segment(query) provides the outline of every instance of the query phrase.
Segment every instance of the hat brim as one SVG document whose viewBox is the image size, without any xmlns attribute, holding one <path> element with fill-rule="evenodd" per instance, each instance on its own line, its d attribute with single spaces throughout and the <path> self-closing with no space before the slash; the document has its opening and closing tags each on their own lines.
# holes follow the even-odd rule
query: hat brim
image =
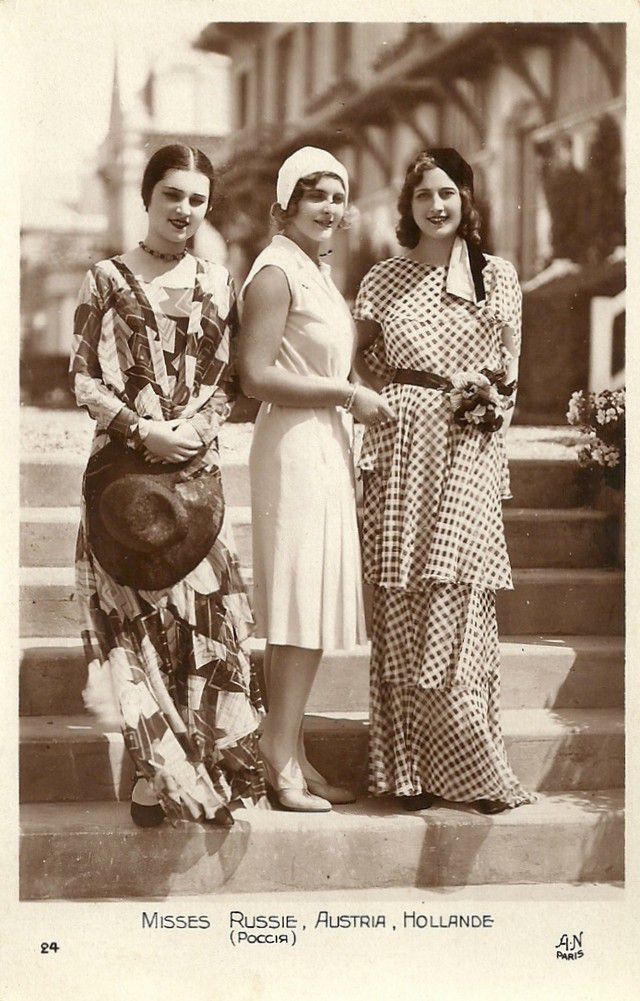
<svg viewBox="0 0 640 1001">
<path fill-rule="evenodd" d="M 127 455 L 117 455 L 124 450 L 115 448 L 108 457 L 103 455 L 101 469 L 88 469 L 85 479 L 85 493 L 88 541 L 92 551 L 101 567 L 119 584 L 146 591 L 164 590 L 178 583 L 188 575 L 209 553 L 221 529 L 224 517 L 224 499 L 220 472 L 218 468 L 185 478 L 185 466 L 160 468 L 149 466 L 140 474 L 140 456 L 133 460 Z M 188 517 L 188 531 L 185 537 L 152 552 L 141 553 L 115 538 L 102 517 L 100 499 L 107 486 L 134 471 L 136 475 L 148 476 L 151 482 L 158 478 L 178 492 Z M 109 444 L 102 452 L 112 448 Z"/>
</svg>

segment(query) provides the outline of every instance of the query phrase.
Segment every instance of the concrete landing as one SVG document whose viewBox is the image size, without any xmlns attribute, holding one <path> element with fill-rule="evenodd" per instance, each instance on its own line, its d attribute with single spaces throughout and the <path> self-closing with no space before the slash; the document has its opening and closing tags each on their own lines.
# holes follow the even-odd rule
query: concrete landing
<svg viewBox="0 0 640 1001">
<path fill-rule="evenodd" d="M 623 799 L 620 790 L 542 795 L 539 802 L 489 818 L 460 805 L 437 806 L 419 815 L 396 814 L 394 804 L 370 799 L 320 815 L 239 809 L 231 831 L 187 823 L 150 830 L 135 829 L 125 803 L 37 804 L 21 807 L 21 899 L 159 898 L 215 892 L 245 892 L 340 889 L 374 887 L 617 881 L 623 879 Z"/>
</svg>

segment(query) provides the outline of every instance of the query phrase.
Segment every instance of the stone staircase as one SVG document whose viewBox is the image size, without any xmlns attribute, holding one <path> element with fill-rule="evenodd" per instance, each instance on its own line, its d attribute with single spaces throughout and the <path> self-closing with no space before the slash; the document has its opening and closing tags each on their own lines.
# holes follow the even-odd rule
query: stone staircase
<svg viewBox="0 0 640 1001">
<path fill-rule="evenodd" d="M 21 634 L 20 703 L 21 895 L 23 899 L 150 897 L 223 892 L 551 882 L 606 882 L 623 879 L 624 672 L 622 572 L 615 565 L 617 529 L 606 514 L 583 506 L 571 450 L 542 447 L 533 433 L 510 448 L 514 500 L 505 507 L 508 538 L 516 590 L 498 595 L 503 667 L 503 726 L 511 763 L 524 784 L 539 791 L 539 802 L 493 817 L 482 817 L 459 805 L 438 806 L 421 815 L 399 815 L 391 804 L 366 797 L 368 649 L 364 647 L 325 656 L 311 697 L 307 722 L 309 756 L 330 780 L 354 784 L 363 795 L 356 804 L 319 816 L 269 811 L 237 811 L 235 828 L 228 832 L 193 824 L 141 832 L 127 814 L 132 768 L 116 723 L 107 727 L 84 713 L 81 694 L 86 675 L 79 635 L 72 566 L 83 462 L 24 457 L 21 469 Z M 237 454 L 223 464 L 226 499 L 232 511 L 239 554 L 250 586 L 251 544 L 247 456 Z M 259 662 L 262 648 L 256 640 L 252 654 Z"/>
</svg>

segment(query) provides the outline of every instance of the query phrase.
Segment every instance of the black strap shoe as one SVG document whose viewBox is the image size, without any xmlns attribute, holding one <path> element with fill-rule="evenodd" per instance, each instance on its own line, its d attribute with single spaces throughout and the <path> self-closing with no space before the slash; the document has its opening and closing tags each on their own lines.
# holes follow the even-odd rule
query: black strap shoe
<svg viewBox="0 0 640 1001">
<path fill-rule="evenodd" d="M 428 792 L 424 792 L 420 794 L 411 796 L 402 796 L 396 798 L 404 811 L 411 812 L 415 812 L 428 809 L 437 801 L 439 797 Z"/>
<path fill-rule="evenodd" d="M 476 810 L 481 813 L 487 815 L 497 814 L 506 811 L 510 806 L 502 801 L 496 800 L 480 799 L 473 804 Z"/>
<path fill-rule="evenodd" d="M 132 799 L 130 806 L 130 812 L 132 820 L 138 827 L 145 828 L 160 826 L 163 822 L 165 818 L 165 813 L 160 803 L 152 804 L 143 804 L 136 802 Z M 144 780 L 144 776 L 135 773 L 133 780 L 132 787 L 132 797 L 134 792 L 136 785 L 139 780 Z"/>
<path fill-rule="evenodd" d="M 212 818 L 205 818 L 202 822 L 210 825 L 228 829 L 232 827 L 235 823 L 233 815 L 225 806 L 221 806 L 216 811 Z"/>
</svg>

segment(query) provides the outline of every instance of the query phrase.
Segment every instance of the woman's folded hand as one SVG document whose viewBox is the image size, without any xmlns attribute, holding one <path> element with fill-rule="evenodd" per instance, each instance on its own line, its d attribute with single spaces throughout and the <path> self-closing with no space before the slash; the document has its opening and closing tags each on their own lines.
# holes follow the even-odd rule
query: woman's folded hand
<svg viewBox="0 0 640 1001">
<path fill-rule="evenodd" d="M 203 443 L 196 431 L 186 422 L 178 420 L 170 421 L 145 421 L 140 423 L 140 434 L 146 450 L 150 453 L 151 461 L 182 462 L 189 460 L 203 447 Z"/>
</svg>

